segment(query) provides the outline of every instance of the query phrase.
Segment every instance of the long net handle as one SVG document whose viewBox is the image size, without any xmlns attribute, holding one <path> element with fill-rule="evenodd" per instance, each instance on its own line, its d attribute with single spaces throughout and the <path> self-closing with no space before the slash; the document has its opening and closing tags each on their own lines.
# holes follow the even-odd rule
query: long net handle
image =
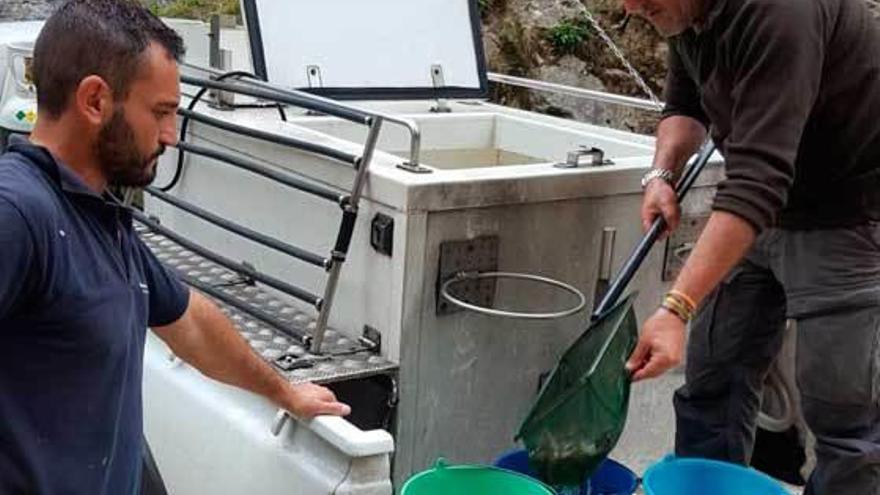
<svg viewBox="0 0 880 495">
<path fill-rule="evenodd" d="M 602 300 L 591 315 L 591 320 L 596 320 L 604 313 L 613 307 L 626 288 L 654 245 L 666 228 L 666 220 L 659 214 L 649 229 L 638 244 L 611 283 Z M 693 185 L 715 150 L 713 142 L 709 138 L 702 146 L 696 158 L 688 167 L 676 186 L 676 192 L 679 204 Z"/>
</svg>

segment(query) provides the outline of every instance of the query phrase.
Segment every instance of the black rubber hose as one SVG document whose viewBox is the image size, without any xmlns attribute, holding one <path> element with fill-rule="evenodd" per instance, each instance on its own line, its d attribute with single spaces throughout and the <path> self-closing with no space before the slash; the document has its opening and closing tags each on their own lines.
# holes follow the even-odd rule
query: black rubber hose
<svg viewBox="0 0 880 495">
<path fill-rule="evenodd" d="M 178 149 L 178 159 L 174 175 L 171 181 L 167 184 L 158 188 L 161 192 L 166 192 L 172 189 L 179 182 L 183 168 L 184 152 Z M 220 81 L 234 77 L 251 77 L 255 78 L 256 76 L 249 72 L 245 71 L 231 71 L 218 76 L 216 80 Z M 187 107 L 188 111 L 192 111 L 207 91 L 208 87 L 202 87 L 193 98 Z M 189 118 L 185 117 L 182 120 L 179 135 L 179 141 L 184 143 L 189 123 Z M 286 113 L 281 104 L 278 104 L 278 109 L 282 120 L 287 121 Z"/>
</svg>

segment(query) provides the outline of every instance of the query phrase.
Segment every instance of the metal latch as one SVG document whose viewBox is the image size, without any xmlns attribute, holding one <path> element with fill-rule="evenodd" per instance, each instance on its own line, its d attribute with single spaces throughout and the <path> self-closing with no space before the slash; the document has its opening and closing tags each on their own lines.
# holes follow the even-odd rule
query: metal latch
<svg viewBox="0 0 880 495">
<path fill-rule="evenodd" d="M 567 157 L 565 162 L 557 163 L 553 167 L 562 168 L 572 168 L 601 166 L 614 164 L 612 160 L 606 159 L 602 148 L 581 146 L 576 150 L 568 152 Z"/>
<path fill-rule="evenodd" d="M 304 369 L 311 368 L 322 362 L 328 361 L 332 358 L 329 356 L 313 356 L 299 357 L 293 354 L 284 354 L 273 360 L 275 366 L 284 371 L 291 371 L 299 369 Z"/>
<path fill-rule="evenodd" d="M 445 79 L 442 66 L 439 64 L 434 64 L 431 68 L 431 73 L 432 83 L 435 90 L 440 90 L 446 86 Z M 452 111 L 448 104 L 447 100 L 443 98 L 436 98 L 437 105 L 433 107 L 432 106 L 431 111 L 437 113 L 448 113 Z"/>
</svg>

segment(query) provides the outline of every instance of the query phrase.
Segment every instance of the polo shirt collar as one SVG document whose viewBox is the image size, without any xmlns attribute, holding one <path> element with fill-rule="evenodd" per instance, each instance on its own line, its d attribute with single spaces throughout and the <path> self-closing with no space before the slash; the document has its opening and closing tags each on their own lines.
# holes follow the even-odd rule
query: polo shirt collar
<svg viewBox="0 0 880 495">
<path fill-rule="evenodd" d="M 46 148 L 34 144 L 24 137 L 14 135 L 9 138 L 9 150 L 21 153 L 31 158 L 32 162 L 41 168 L 64 192 L 77 195 L 88 196 L 104 202 L 102 195 L 94 191 L 68 166 L 49 152 Z"/>
</svg>

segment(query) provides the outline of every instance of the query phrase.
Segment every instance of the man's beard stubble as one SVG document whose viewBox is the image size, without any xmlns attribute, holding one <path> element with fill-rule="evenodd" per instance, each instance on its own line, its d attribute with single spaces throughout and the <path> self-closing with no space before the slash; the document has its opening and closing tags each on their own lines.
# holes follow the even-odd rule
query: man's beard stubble
<svg viewBox="0 0 880 495">
<path fill-rule="evenodd" d="M 156 175 L 156 161 L 166 148 L 162 146 L 147 158 L 139 151 L 133 130 L 126 120 L 124 110 L 116 107 L 110 121 L 101 129 L 95 146 L 97 158 L 108 184 L 112 186 L 135 187 L 143 187 L 149 185 L 154 179 Z"/>
</svg>

